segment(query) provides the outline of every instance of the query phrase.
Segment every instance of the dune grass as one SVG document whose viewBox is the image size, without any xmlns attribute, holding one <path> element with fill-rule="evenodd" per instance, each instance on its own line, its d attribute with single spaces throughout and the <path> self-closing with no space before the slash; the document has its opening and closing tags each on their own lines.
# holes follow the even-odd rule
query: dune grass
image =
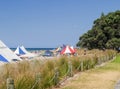
<svg viewBox="0 0 120 89">
<path fill-rule="evenodd" d="M 101 67 L 93 69 L 83 72 L 82 72 L 76 77 L 71 80 L 65 84 L 66 85 L 60 88 L 61 89 L 114 89 L 114 87 L 117 81 L 120 80 L 120 55 L 118 55 L 115 60 L 112 60 L 114 61 L 108 63 Z"/>
<path fill-rule="evenodd" d="M 57 86 L 58 83 L 63 80 L 67 77 L 71 77 L 70 76 L 82 71 L 84 71 L 91 69 L 96 65 L 103 63 L 112 59 L 116 54 L 116 52 L 112 50 L 108 50 L 104 51 L 100 50 L 93 50 L 87 51 L 87 53 L 88 54 L 84 55 L 84 51 L 78 50 L 78 55 L 76 56 L 71 56 L 73 57 L 67 56 L 63 56 L 58 59 L 59 58 L 55 58 L 47 60 L 40 60 L 36 59 L 29 61 L 24 61 L 16 63 L 8 64 L 5 65 L 0 68 L 1 69 L 0 74 L 0 89 L 6 89 L 6 79 L 9 78 L 13 78 L 15 83 L 15 89 L 50 89 L 56 86 Z M 86 77 L 83 76 L 83 77 L 84 78 L 79 80 L 85 82 L 86 78 Z M 68 87 L 68 89 L 72 89 L 72 85 L 71 87 Z M 73 86 L 73 89 L 78 89 L 75 87 Z M 104 70 L 108 68 L 103 68 Z M 82 88 L 77 88 L 79 89 L 81 89 Z M 100 71 L 100 70 L 101 69 L 97 70 Z M 77 80 L 78 82 L 80 81 L 78 80 Z M 87 76 L 87 74 L 85 71 L 86 74 Z M 89 89 L 88 87 L 87 89 Z"/>
</svg>

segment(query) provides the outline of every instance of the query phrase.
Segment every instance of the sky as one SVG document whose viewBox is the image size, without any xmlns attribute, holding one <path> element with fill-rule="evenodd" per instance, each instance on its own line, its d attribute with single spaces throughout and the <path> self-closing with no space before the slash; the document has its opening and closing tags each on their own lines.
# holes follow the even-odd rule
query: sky
<svg viewBox="0 0 120 89">
<path fill-rule="evenodd" d="M 85 33 L 92 28 L 93 24 L 93 21 L 100 17 L 102 12 L 106 15 L 110 12 L 115 12 L 116 10 L 120 10 L 120 0 L 0 0 L 0 40 L 1 40 L 9 47 L 16 47 L 19 45 L 23 45 L 28 48 L 52 48 L 57 47 L 64 44 L 67 44 L 75 46 L 78 41 L 80 36 Z"/>
</svg>

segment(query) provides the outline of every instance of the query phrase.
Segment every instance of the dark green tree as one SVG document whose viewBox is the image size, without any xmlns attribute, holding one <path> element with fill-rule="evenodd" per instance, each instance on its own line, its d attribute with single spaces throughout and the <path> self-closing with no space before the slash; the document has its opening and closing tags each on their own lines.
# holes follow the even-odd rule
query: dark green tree
<svg viewBox="0 0 120 89">
<path fill-rule="evenodd" d="M 92 29 L 91 29 L 86 33 L 81 36 L 80 37 L 78 43 L 76 44 L 79 48 L 80 47 L 91 49 L 97 48 L 102 49 L 104 48 L 117 49 L 120 47 L 120 12 L 118 9 L 117 11 L 109 13 L 106 15 L 105 16 L 103 12 L 100 17 L 93 22 L 93 26 Z"/>
</svg>

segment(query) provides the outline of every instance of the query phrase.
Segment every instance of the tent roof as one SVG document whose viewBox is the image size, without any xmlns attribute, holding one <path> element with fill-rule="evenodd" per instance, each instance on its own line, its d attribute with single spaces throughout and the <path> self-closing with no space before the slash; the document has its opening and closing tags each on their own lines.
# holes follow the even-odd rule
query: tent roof
<svg viewBox="0 0 120 89">
<path fill-rule="evenodd" d="M 22 45 L 21 47 L 19 46 L 18 46 L 14 53 L 18 55 L 21 55 L 26 54 L 26 50 L 25 52 L 22 48 Z"/>
<path fill-rule="evenodd" d="M 20 47 L 19 49 L 19 53 L 21 54 L 25 54 L 25 53 Z"/>
<path fill-rule="evenodd" d="M 4 57 L 1 55 L 0 56 L 0 61 L 4 62 L 8 62 L 8 60 Z"/>
<path fill-rule="evenodd" d="M 61 52 L 61 54 L 72 54 L 76 52 L 71 48 L 71 47 L 67 45 Z"/>
<path fill-rule="evenodd" d="M 27 51 L 24 46 L 18 46 L 14 53 L 18 55 L 20 55 L 20 57 L 35 57 L 36 55 Z"/>
<path fill-rule="evenodd" d="M 13 60 L 13 59 L 22 60 L 15 54 L 13 54 L 15 53 L 11 50 L 0 40 L 0 54 L 8 60 L 8 62 L 14 61 Z"/>
</svg>

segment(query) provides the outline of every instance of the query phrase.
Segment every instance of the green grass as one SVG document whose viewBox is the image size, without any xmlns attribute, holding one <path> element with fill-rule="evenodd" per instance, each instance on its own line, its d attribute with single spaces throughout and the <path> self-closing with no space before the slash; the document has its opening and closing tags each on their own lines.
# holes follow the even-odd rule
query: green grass
<svg viewBox="0 0 120 89">
<path fill-rule="evenodd" d="M 104 66 L 95 68 L 96 69 L 92 69 L 88 71 L 83 72 L 77 77 L 79 78 L 74 79 L 64 86 L 65 87 L 59 88 L 62 89 L 114 89 L 114 87 L 116 83 L 120 78 L 120 55 L 117 55 L 115 59 L 112 61 L 105 64 Z"/>
<path fill-rule="evenodd" d="M 119 54 L 114 61 L 111 62 L 113 63 L 120 63 L 120 56 Z"/>
<path fill-rule="evenodd" d="M 104 66 L 99 69 L 110 70 L 114 70 L 112 71 L 117 70 L 119 71 L 120 69 L 120 55 L 116 55 L 118 56 L 114 59 L 116 60 L 114 60 L 105 66 Z"/>
</svg>

